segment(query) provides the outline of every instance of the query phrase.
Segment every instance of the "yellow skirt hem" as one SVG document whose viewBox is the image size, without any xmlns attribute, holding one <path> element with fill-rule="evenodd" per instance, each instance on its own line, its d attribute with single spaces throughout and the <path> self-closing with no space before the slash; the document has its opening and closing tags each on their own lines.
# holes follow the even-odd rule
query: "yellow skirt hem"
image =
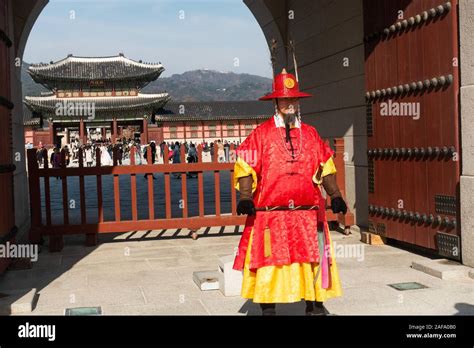
<svg viewBox="0 0 474 348">
<path fill-rule="evenodd" d="M 292 303 L 299 302 L 303 300 L 324 302 L 329 299 L 342 296 L 342 289 L 334 256 L 330 268 L 330 286 L 327 290 L 322 288 L 321 276 L 314 282 L 319 267 L 319 263 L 294 263 L 289 265 L 277 266 L 266 266 L 259 268 L 254 272 L 249 270 L 253 230 L 249 240 L 244 266 L 241 297 L 247 299 L 252 299 L 254 303 Z M 331 247 L 331 255 L 334 255 L 332 249 L 332 242 L 329 240 Z"/>
</svg>

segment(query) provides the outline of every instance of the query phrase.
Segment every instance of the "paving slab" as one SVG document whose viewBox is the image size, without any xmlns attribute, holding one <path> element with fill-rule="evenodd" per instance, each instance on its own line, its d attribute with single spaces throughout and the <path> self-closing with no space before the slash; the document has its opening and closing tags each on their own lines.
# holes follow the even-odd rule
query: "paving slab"
<svg viewBox="0 0 474 348">
<path fill-rule="evenodd" d="M 158 304 L 138 305 L 121 305 L 115 306 L 105 305 L 102 307 L 103 311 L 103 315 L 163 315 L 167 316 L 172 315 L 208 315 L 210 314 L 199 300 L 194 299 L 180 304 L 173 304 L 175 305 L 166 304 L 156 305 Z"/>
<path fill-rule="evenodd" d="M 83 236 L 67 239 L 65 248 L 60 253 L 49 253 L 45 247 L 40 254 L 38 264 L 31 269 L 9 272 L 0 277 L 0 292 L 22 288 L 26 291 L 37 289 L 39 295 L 31 315 L 63 315 L 66 308 L 89 306 L 101 306 L 105 315 L 129 314 L 172 315 L 260 315 L 260 307 L 251 301 L 235 296 L 225 297 L 219 290 L 201 291 L 193 281 L 193 273 L 198 271 L 217 270 L 220 256 L 232 254 L 239 243 L 240 236 L 231 234 L 234 228 L 226 228 L 224 234 L 219 226 L 211 229 L 200 229 L 201 237 L 194 241 L 188 237 L 188 230 L 131 231 L 123 234 L 100 236 L 101 243 L 94 247 L 83 247 Z M 334 245 L 345 252 L 336 258 L 343 287 L 343 297 L 326 301 L 326 308 L 334 315 L 354 315 L 358 314 L 379 315 L 419 315 L 423 314 L 472 315 L 474 303 L 473 292 L 473 274 L 470 269 L 463 279 L 441 279 L 416 270 L 411 267 L 414 262 L 422 264 L 433 262 L 428 258 L 389 245 L 377 246 L 367 245 L 360 242 L 360 233 L 354 231 L 349 237 L 337 232 L 331 233 Z M 304 302 L 277 305 L 277 315 L 304 315 Z M 428 287 L 420 290 L 398 291 L 388 286 L 389 283 L 418 282 Z M 363 255 L 351 255 L 350 250 L 361 250 Z"/>
</svg>

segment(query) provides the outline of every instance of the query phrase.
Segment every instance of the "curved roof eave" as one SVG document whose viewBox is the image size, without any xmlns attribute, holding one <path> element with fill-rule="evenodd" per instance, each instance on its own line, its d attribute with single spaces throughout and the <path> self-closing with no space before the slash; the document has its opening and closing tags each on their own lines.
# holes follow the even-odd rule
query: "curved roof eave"
<svg viewBox="0 0 474 348">
<path fill-rule="evenodd" d="M 109 57 L 76 57 L 71 55 L 61 60 L 50 64 L 34 64 L 30 65 L 27 71 L 34 81 L 38 83 L 45 81 L 80 81 L 97 79 L 104 80 L 144 79 L 154 80 L 158 78 L 165 69 L 161 63 L 143 63 L 127 58 L 122 55 Z M 108 64 L 113 68 L 109 70 L 114 73 L 109 76 L 103 71 L 104 64 Z M 71 74 L 71 68 L 76 63 L 86 65 L 87 69 L 83 69 L 82 66 L 77 67 L 73 74 Z M 60 69 L 64 69 L 70 74 L 68 76 Z M 94 73 L 98 73 L 102 76 L 93 76 Z"/>
<path fill-rule="evenodd" d="M 99 112 L 103 111 L 128 110 L 143 108 L 147 108 L 160 107 L 166 104 L 171 99 L 167 93 L 155 94 L 143 94 L 139 93 L 138 96 L 116 97 L 95 97 L 73 98 L 57 98 L 56 96 L 38 97 L 25 97 L 24 103 L 31 111 L 55 112 L 57 104 L 61 103 L 65 104 L 70 103 L 76 104 L 93 103 L 95 110 Z"/>
</svg>

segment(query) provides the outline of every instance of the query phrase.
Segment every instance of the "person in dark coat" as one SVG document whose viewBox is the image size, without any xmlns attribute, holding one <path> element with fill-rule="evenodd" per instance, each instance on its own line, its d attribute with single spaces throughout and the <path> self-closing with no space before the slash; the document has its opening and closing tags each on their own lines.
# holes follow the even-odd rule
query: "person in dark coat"
<svg viewBox="0 0 474 348">
<path fill-rule="evenodd" d="M 117 158 L 117 161 L 118 165 L 122 165 L 123 155 L 124 152 L 123 147 L 121 142 L 119 142 L 114 146 Z"/>
<path fill-rule="evenodd" d="M 39 147 L 39 148 L 36 153 L 38 164 L 41 167 L 43 165 L 44 149 L 41 144 Z"/>
<path fill-rule="evenodd" d="M 55 147 L 52 154 L 51 155 L 50 159 L 51 167 L 54 168 L 61 168 L 61 155 L 59 147 Z M 56 179 L 59 179 L 59 177 L 56 177 Z"/>
<path fill-rule="evenodd" d="M 146 148 L 145 149 L 144 154 L 144 158 L 147 159 L 148 152 L 148 148 L 151 150 L 151 164 L 155 164 L 156 156 L 156 143 L 153 141 L 149 143 L 149 147 Z M 149 174 L 145 174 L 144 177 L 147 178 L 147 175 Z M 153 179 L 155 179 L 154 175 L 152 174 Z"/>
<path fill-rule="evenodd" d="M 191 143 L 190 147 L 189 148 L 187 160 L 188 160 L 188 163 L 197 163 L 198 161 L 198 154 L 196 150 L 195 145 Z M 188 175 L 187 176 L 192 178 L 193 176 L 196 177 L 197 177 L 197 172 L 190 172 L 186 174 Z"/>
<path fill-rule="evenodd" d="M 172 163 L 175 164 L 181 163 L 180 154 L 180 146 L 179 142 L 176 142 L 174 146 L 172 158 Z M 174 175 L 176 178 L 180 178 L 182 174 L 178 173 L 174 173 Z"/>
</svg>

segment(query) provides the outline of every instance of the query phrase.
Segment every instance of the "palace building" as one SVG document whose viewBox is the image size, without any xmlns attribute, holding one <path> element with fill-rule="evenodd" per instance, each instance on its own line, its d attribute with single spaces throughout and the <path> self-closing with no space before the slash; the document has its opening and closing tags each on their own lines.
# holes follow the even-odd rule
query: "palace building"
<svg viewBox="0 0 474 348">
<path fill-rule="evenodd" d="M 138 62 L 120 55 L 109 57 L 77 57 L 69 54 L 65 59 L 47 64 L 30 65 L 28 72 L 34 81 L 46 87 L 50 92 L 37 97 L 29 96 L 25 97 L 24 102 L 32 116 L 24 125 L 31 130 L 25 132 L 26 140 L 36 145 L 40 142 L 51 145 L 69 143 L 71 132 L 77 134 L 81 143 L 86 143 L 89 135 L 98 133 L 101 138 L 114 140 L 123 136 L 135 138 L 139 137 L 142 143 L 148 143 L 148 124 L 155 111 L 165 105 L 170 98 L 167 93 L 153 94 L 140 93 L 142 88 L 160 76 L 164 69 L 163 64 L 157 64 Z M 49 126 L 48 130 L 32 130 L 36 126 L 42 126 L 47 119 Z"/>
<path fill-rule="evenodd" d="M 167 142 L 184 142 L 184 141 L 196 143 L 204 142 L 213 142 L 217 140 L 240 143 L 247 137 L 253 129 L 273 115 L 274 111 L 273 103 L 268 103 L 260 101 L 221 101 L 217 102 L 172 102 L 168 103 L 157 111 L 155 115 L 155 121 L 157 126 L 161 131 L 163 140 Z"/>
<path fill-rule="evenodd" d="M 196 143 L 217 141 L 242 142 L 251 131 L 274 113 L 273 104 L 259 101 L 169 102 L 170 97 L 167 93 L 153 94 L 144 94 L 139 91 L 152 81 L 157 79 L 164 70 L 163 65 L 137 62 L 120 55 L 111 57 L 78 57 L 71 55 L 62 60 L 48 64 L 36 64 L 29 67 L 28 72 L 34 81 L 46 87 L 50 91 L 39 96 L 26 96 L 24 100 L 26 107 L 24 111 L 25 142 L 35 145 L 42 144 L 48 146 L 69 144 L 72 136 L 78 138 L 82 144 L 95 139 L 111 139 L 112 143 L 118 138 L 140 138 L 141 143 L 186 141 Z"/>
</svg>

